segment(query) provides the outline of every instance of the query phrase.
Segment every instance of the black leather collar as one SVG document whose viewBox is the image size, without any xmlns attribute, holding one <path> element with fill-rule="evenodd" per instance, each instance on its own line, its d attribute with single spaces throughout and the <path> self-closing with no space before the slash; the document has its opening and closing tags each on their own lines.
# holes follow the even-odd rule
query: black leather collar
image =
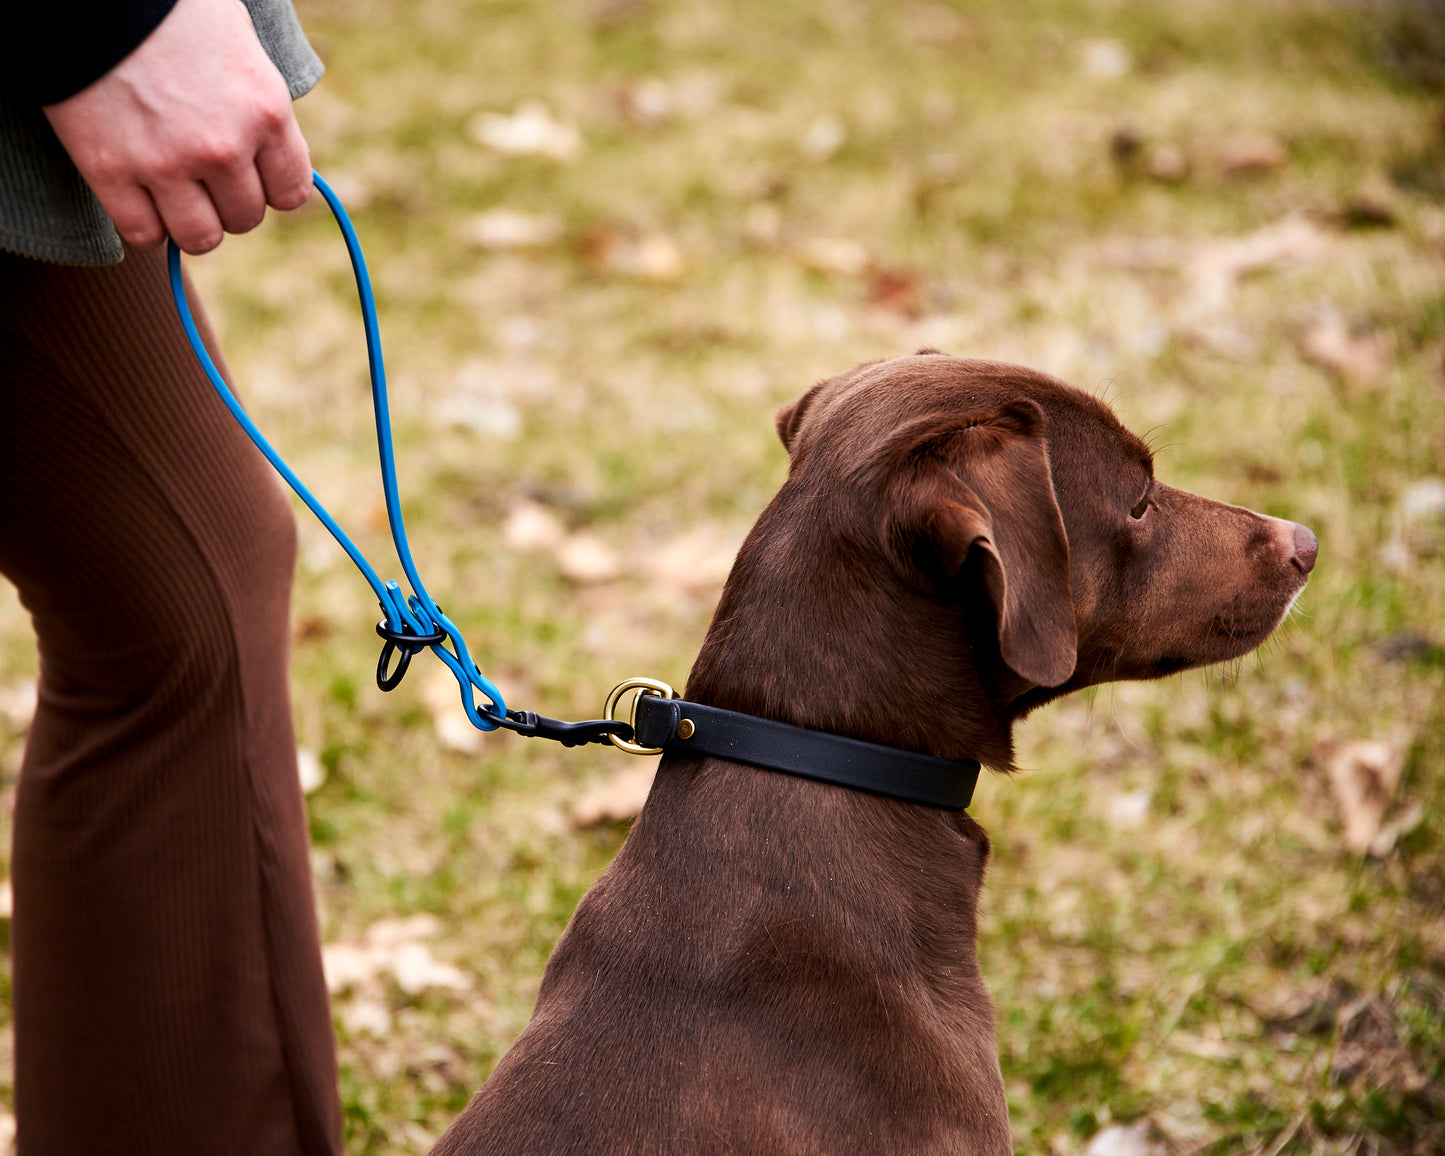
<svg viewBox="0 0 1445 1156">
<path fill-rule="evenodd" d="M 654 694 L 640 694 L 633 713 L 634 740 L 639 746 L 674 753 L 719 757 L 938 808 L 957 811 L 969 806 L 981 767 L 976 761 L 946 759 L 858 740 Z"/>
</svg>

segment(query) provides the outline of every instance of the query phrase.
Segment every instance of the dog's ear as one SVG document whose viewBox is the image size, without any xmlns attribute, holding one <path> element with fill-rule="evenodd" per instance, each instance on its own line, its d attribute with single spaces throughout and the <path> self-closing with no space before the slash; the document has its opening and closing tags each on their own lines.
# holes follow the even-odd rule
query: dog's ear
<svg viewBox="0 0 1445 1156">
<path fill-rule="evenodd" d="M 1030 400 L 1010 402 L 990 417 L 913 442 L 895 473 L 905 492 L 895 494 L 888 537 L 900 561 L 950 579 L 957 576 L 975 549 L 980 553 L 985 584 L 996 614 L 1001 657 L 1014 672 L 1040 686 L 1058 686 L 1068 679 L 1076 666 L 1077 634 L 1070 584 L 1068 543 L 1052 482 L 1042 410 Z"/>
<path fill-rule="evenodd" d="M 785 448 L 791 453 L 793 446 L 793 440 L 813 400 L 821 390 L 824 383 L 819 383 L 811 388 L 795 401 L 786 404 L 777 411 L 775 422 L 776 431 Z"/>
</svg>

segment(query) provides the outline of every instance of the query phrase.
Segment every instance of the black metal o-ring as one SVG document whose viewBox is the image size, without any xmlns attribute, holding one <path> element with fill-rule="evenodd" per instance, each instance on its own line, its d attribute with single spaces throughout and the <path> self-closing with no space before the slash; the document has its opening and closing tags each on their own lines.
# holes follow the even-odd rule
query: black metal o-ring
<svg viewBox="0 0 1445 1156">
<path fill-rule="evenodd" d="M 417 635 L 404 626 L 402 631 L 391 630 L 384 619 L 376 625 L 376 632 L 385 642 L 378 662 L 376 678 L 378 687 L 383 691 L 390 691 L 400 684 L 408 668 L 412 655 L 430 646 L 446 641 L 449 636 L 441 629 L 427 635 Z M 398 654 L 395 669 L 388 673 L 387 668 L 393 654 Z"/>
</svg>

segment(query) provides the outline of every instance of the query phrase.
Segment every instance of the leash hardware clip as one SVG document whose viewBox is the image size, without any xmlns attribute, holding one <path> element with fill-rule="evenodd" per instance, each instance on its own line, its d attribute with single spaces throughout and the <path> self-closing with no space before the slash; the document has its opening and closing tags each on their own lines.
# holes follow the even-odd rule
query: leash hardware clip
<svg viewBox="0 0 1445 1156">
<path fill-rule="evenodd" d="M 608 695 L 603 710 L 603 718 L 616 721 L 616 711 L 622 697 L 629 691 L 635 690 L 639 693 L 633 700 L 628 722 L 635 733 L 636 716 L 636 700 L 646 693 L 668 699 L 675 699 L 679 697 L 675 690 L 667 683 L 644 677 L 634 677 L 617 684 Z M 662 754 L 663 747 L 646 747 L 609 733 L 608 738 L 614 746 L 626 753 L 643 756 Z"/>
<path fill-rule="evenodd" d="M 508 710 L 504 718 L 495 718 L 499 725 L 524 737 L 542 738 L 558 742 L 565 747 L 574 747 L 588 744 L 631 739 L 633 731 L 630 724 L 621 720 L 609 718 L 576 722 L 568 722 L 545 717 L 530 711 Z"/>
</svg>

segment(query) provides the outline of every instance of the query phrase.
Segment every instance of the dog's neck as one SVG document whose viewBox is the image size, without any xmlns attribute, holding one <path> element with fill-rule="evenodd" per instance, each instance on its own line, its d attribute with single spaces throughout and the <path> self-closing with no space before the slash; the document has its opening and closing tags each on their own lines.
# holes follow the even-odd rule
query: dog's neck
<svg viewBox="0 0 1445 1156">
<path fill-rule="evenodd" d="M 687 685 L 688 700 L 884 744 L 1006 768 L 1011 758 L 1010 725 L 988 699 L 970 656 L 968 633 L 957 606 L 909 585 L 885 565 L 861 565 L 824 522 L 787 510 L 787 487 L 758 521 L 740 552 Z M 913 913 L 921 922 L 906 933 L 936 944 L 940 966 L 956 969 L 974 958 L 975 904 L 988 854 L 987 836 L 968 814 L 904 803 L 720 759 L 665 755 L 646 808 L 629 838 L 624 857 L 655 855 L 672 887 L 675 862 L 702 864 L 707 872 L 738 871 L 738 879 L 697 881 L 699 893 L 756 896 L 765 925 L 782 918 L 836 918 L 849 903 L 869 907 L 842 917 L 853 926 L 886 927 L 898 922 L 884 910 Z"/>
</svg>

